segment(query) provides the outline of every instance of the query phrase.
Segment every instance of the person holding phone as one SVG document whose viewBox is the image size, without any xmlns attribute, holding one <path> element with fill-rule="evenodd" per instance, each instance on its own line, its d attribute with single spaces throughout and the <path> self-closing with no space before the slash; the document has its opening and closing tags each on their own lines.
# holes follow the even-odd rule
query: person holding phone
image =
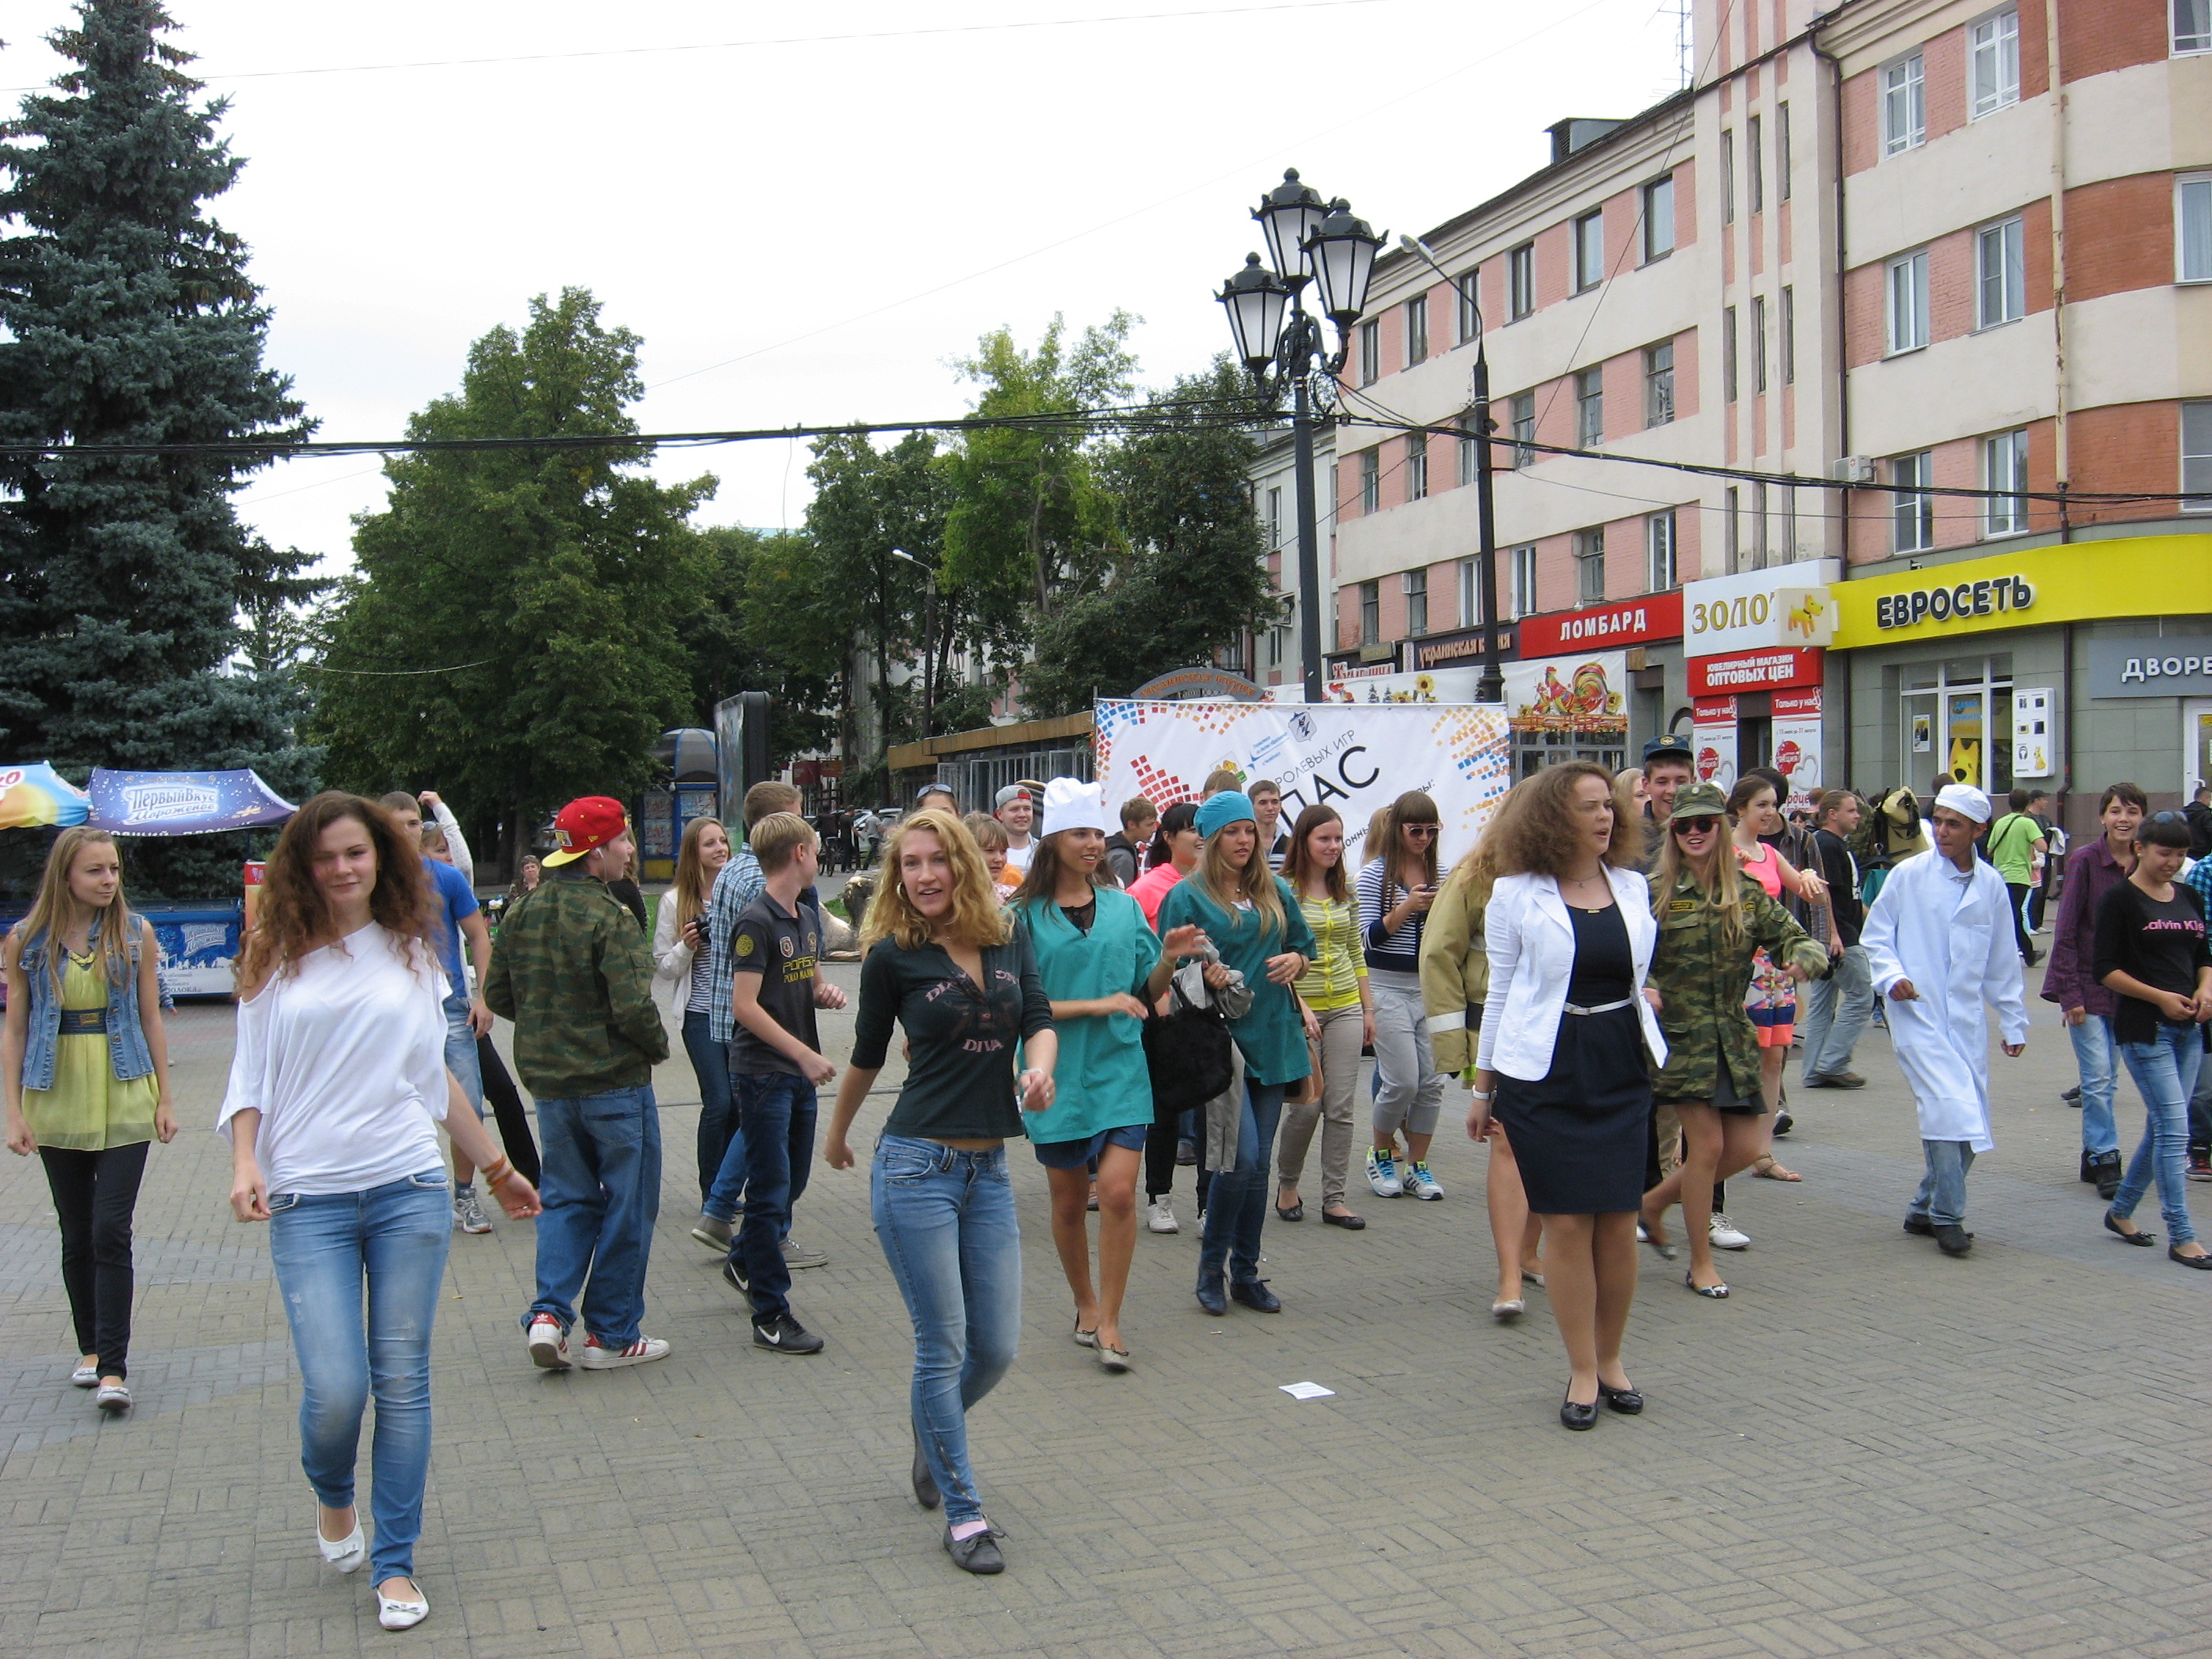
<svg viewBox="0 0 2212 1659">
<path fill-rule="evenodd" d="M 1358 880 L 1359 917 L 1374 1016 L 1376 1085 L 1367 1170 L 1370 1188 L 1379 1198 L 1410 1195 L 1422 1200 L 1441 1200 L 1444 1191 L 1429 1170 L 1427 1159 L 1443 1096 L 1444 1077 L 1433 1059 L 1420 981 L 1420 947 L 1429 911 L 1441 889 L 1438 852 L 1439 814 L 1432 798 L 1419 790 L 1401 793 L 1387 811 L 1380 855 L 1362 867 Z M 1407 1160 L 1402 1176 L 1397 1166 L 1397 1137 L 1403 1130 Z"/>
<path fill-rule="evenodd" d="M 684 1044 L 699 1084 L 702 1103 L 696 1133 L 697 1160 L 702 1195 L 711 1188 L 732 1132 L 734 1107 L 726 1046 L 713 1036 L 714 992 L 709 904 L 717 878 L 733 856 L 727 829 L 718 818 L 701 816 L 686 824 L 678 852 L 673 887 L 659 900 L 653 945 L 656 987 L 683 994 L 681 1030 Z"/>
</svg>

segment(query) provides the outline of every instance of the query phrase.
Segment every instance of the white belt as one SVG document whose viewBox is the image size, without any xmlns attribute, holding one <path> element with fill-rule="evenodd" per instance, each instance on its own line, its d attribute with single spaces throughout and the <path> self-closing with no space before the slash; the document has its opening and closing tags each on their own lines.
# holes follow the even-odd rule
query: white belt
<svg viewBox="0 0 2212 1659">
<path fill-rule="evenodd" d="M 1564 1005 L 1564 1012 L 1569 1014 L 1587 1016 L 1601 1014 L 1632 1006 L 1636 999 L 1631 998 L 1593 1006 L 1578 1006 L 1570 1003 Z"/>
</svg>

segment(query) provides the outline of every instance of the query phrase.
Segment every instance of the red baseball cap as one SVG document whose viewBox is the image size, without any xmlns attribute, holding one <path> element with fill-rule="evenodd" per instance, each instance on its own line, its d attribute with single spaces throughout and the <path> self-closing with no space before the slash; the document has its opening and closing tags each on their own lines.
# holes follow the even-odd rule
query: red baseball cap
<svg viewBox="0 0 2212 1659">
<path fill-rule="evenodd" d="M 545 855 L 540 862 L 547 867 L 564 866 L 605 845 L 625 832 L 629 823 L 623 804 L 613 799 L 601 796 L 580 798 L 566 805 L 556 817 L 554 829 L 558 849 Z"/>
</svg>

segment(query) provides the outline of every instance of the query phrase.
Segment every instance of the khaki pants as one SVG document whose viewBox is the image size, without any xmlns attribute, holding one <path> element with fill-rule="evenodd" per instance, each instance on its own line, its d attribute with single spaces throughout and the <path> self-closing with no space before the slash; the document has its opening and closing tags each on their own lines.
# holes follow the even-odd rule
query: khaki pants
<svg viewBox="0 0 2212 1659">
<path fill-rule="evenodd" d="M 1323 1207 L 1343 1202 L 1352 1149 L 1353 1103 L 1361 1055 L 1363 1025 L 1362 1009 L 1356 1005 L 1316 1015 L 1322 1030 L 1322 1097 L 1319 1103 L 1288 1103 L 1285 1105 L 1277 1153 L 1277 1174 L 1282 1185 L 1298 1183 L 1316 1125 L 1320 1125 L 1322 1200 Z"/>
</svg>

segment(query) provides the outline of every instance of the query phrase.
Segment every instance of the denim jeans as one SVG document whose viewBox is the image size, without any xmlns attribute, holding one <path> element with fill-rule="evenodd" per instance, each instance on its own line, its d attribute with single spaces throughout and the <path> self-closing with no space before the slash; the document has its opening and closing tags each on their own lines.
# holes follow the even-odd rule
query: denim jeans
<svg viewBox="0 0 2212 1659">
<path fill-rule="evenodd" d="M 2083 1150 L 2092 1155 L 2118 1151 L 2118 1140 L 2114 1107 L 2118 1059 L 2109 1019 L 2087 1013 L 2081 1025 L 2066 1027 L 2075 1055 L 2081 1083 L 2081 1141 Z"/>
<path fill-rule="evenodd" d="M 874 1228 L 913 1322 L 916 1350 L 909 1410 L 921 1450 L 944 1499 L 944 1516 L 951 1525 L 983 1518 L 969 1458 L 964 1414 L 1002 1379 L 1018 1353 L 1022 1269 L 1018 1229 L 1003 1146 L 987 1151 L 960 1151 L 932 1140 L 885 1134 L 878 1141 L 870 1175 Z"/>
<path fill-rule="evenodd" d="M 1800 988 L 1800 1030 L 1803 1036 L 1802 1082 L 1808 1086 L 1815 1077 L 1848 1072 L 1854 1049 L 1873 1012 L 1874 1000 L 1869 960 L 1863 945 L 1850 945 L 1834 962 L 1829 979 L 1811 981 Z"/>
<path fill-rule="evenodd" d="M 580 1300 L 586 1332 L 606 1347 L 625 1348 L 637 1340 L 644 1304 L 643 1291 L 659 1197 L 662 1164 L 660 1125 L 653 1091 L 649 1085 L 580 1097 L 539 1099 L 537 1103 L 543 1147 L 542 1212 L 536 1224 L 537 1297 L 521 1320 L 525 1327 L 539 1313 L 551 1313 L 567 1331 L 575 1322 Z"/>
<path fill-rule="evenodd" d="M 1926 1172 L 1908 1210 L 1909 1216 L 1925 1218 L 1937 1225 L 1962 1224 L 1964 1217 L 1966 1177 L 1977 1157 L 1969 1142 L 1923 1139 Z"/>
<path fill-rule="evenodd" d="M 811 1172 L 817 1116 L 816 1086 L 796 1074 L 776 1073 L 735 1077 L 739 1127 L 749 1152 L 749 1181 L 742 1221 L 730 1255 L 746 1272 L 754 1322 L 763 1324 L 789 1311 L 790 1271 L 781 1249 L 793 1206 L 806 1188 Z"/>
<path fill-rule="evenodd" d="M 465 994 L 449 993 L 443 1003 L 447 1024 L 445 1060 L 481 1121 L 483 1115 L 483 1091 L 477 1051 L 477 1036 L 469 1021 L 470 1000 Z"/>
<path fill-rule="evenodd" d="M 2191 1095 L 2188 1111 L 2189 1125 L 2189 1149 L 2191 1152 L 2212 1152 L 2212 1066 L 2200 1066 L 2196 1088 Z"/>
<path fill-rule="evenodd" d="M 2196 1237 L 2186 1200 L 2187 1110 L 2203 1060 L 2202 1030 L 2197 1024 L 2178 1025 L 2160 1021 L 2154 1042 L 2121 1044 L 2118 1050 L 2146 1104 L 2146 1131 L 2129 1164 L 2111 1207 L 2114 1216 L 2128 1219 L 2155 1177 L 2169 1245 L 2191 1243 Z"/>
<path fill-rule="evenodd" d="M 702 1102 L 696 1135 L 696 1151 L 702 1209 L 706 1206 L 730 1143 L 736 1121 L 726 1046 L 712 1040 L 709 1017 L 704 1011 L 687 1011 L 683 1017 L 682 1038 L 700 1087 Z"/>
<path fill-rule="evenodd" d="M 320 1504 L 336 1509 L 354 1504 L 360 1423 L 372 1393 L 377 1404 L 372 1447 L 372 1583 L 414 1573 L 413 1548 L 419 1535 L 431 1440 L 429 1349 L 452 1227 L 450 1191 L 445 1170 L 434 1169 L 361 1192 L 318 1195 L 271 1194 L 270 1253 L 304 1384 L 299 1416 L 302 1466 Z M 364 1324 L 363 1279 L 368 1286 Z"/>
<path fill-rule="evenodd" d="M 1263 1085 L 1247 1075 L 1234 1169 L 1215 1172 L 1206 1202 L 1206 1224 L 1201 1238 L 1199 1282 L 1203 1285 L 1220 1278 L 1225 1264 L 1232 1282 L 1249 1282 L 1257 1279 L 1262 1226 L 1272 1200 L 1270 1184 L 1271 1154 L 1281 1110 L 1285 1085 Z"/>
<path fill-rule="evenodd" d="M 748 1148 L 732 1091 L 726 1121 L 727 1127 L 723 1150 L 714 1177 L 707 1190 L 702 1209 L 705 1215 L 734 1224 L 741 1216 L 749 1170 Z M 728 1088 L 727 1046 L 723 1047 L 725 1086 Z"/>
</svg>

